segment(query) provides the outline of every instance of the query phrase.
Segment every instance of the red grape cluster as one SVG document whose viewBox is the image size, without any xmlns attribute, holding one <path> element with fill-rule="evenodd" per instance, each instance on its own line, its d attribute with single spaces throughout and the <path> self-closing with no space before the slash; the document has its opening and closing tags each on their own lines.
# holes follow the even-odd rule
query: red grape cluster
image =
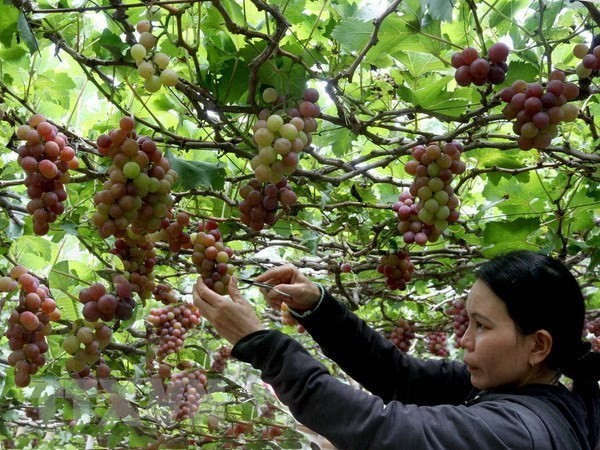
<svg viewBox="0 0 600 450">
<path fill-rule="evenodd" d="M 402 234 L 404 242 L 425 245 L 428 241 L 433 242 L 437 241 L 448 225 L 457 221 L 459 216 L 458 209 L 459 202 L 451 185 L 454 175 L 463 173 L 467 166 L 460 159 L 462 147 L 457 141 L 444 144 L 443 148 L 436 144 L 431 144 L 426 147 L 422 145 L 415 146 L 412 150 L 413 159 L 405 163 L 405 169 L 408 174 L 414 176 L 414 180 L 409 189 L 400 195 L 398 202 L 394 204 L 393 208 L 397 213 L 399 221 L 396 229 Z M 419 202 L 414 203 L 417 197 Z"/>
<path fill-rule="evenodd" d="M 269 426 L 261 431 L 261 438 L 264 439 L 269 440 L 273 440 L 280 436 L 283 432 L 284 431 L 280 428 L 282 427 L 274 426 Z"/>
<path fill-rule="evenodd" d="M 166 305 L 177 303 L 178 299 L 175 291 L 169 286 L 160 282 L 156 287 L 153 292 L 155 299 L 161 302 Z"/>
<path fill-rule="evenodd" d="M 414 327 L 414 322 L 402 318 L 398 318 L 397 322 L 391 332 L 389 340 L 404 353 L 407 353 L 410 348 L 412 340 L 415 338 Z"/>
<path fill-rule="evenodd" d="M 120 121 L 119 128 L 98 137 L 97 144 L 99 153 L 112 158 L 112 164 L 107 171 L 109 178 L 103 185 L 103 189 L 94 194 L 94 200 L 97 210 L 92 217 L 92 221 L 99 229 L 99 234 L 103 239 L 110 236 L 123 237 L 129 227 L 137 235 L 154 232 L 160 229 L 162 219 L 168 216 L 174 202 L 170 194 L 171 188 L 178 178 L 178 174 L 171 167 L 170 163 L 157 148 L 156 143 L 146 136 L 137 137 L 134 130 L 135 122 L 132 117 L 123 117 Z"/>
<path fill-rule="evenodd" d="M 211 371 L 223 373 L 231 356 L 231 347 L 225 346 L 221 346 L 217 351 L 214 357 L 213 361 L 211 365 Z"/>
<path fill-rule="evenodd" d="M 550 74 L 548 83 L 544 87 L 539 83 L 527 83 L 522 80 L 517 80 L 509 87 L 502 90 L 500 94 L 501 100 L 507 104 L 503 110 L 504 117 L 508 120 L 514 120 L 513 130 L 518 136 L 517 143 L 520 149 L 527 150 L 534 148 L 542 149 L 549 146 L 553 138 L 558 135 L 557 125 L 561 122 L 573 122 L 579 114 L 579 107 L 567 102 L 576 98 L 579 94 L 579 88 L 575 83 L 565 82 L 565 73 L 559 70 L 554 70 Z"/>
<path fill-rule="evenodd" d="M 168 67 L 170 60 L 169 56 L 164 53 L 156 51 L 157 38 L 152 33 L 152 24 L 150 20 L 142 20 L 136 25 L 136 29 L 139 34 L 138 43 L 132 46 L 130 52 L 138 67 L 138 73 L 144 80 L 144 86 L 147 91 L 152 93 L 158 91 L 162 85 L 169 86 L 175 86 L 178 81 L 178 75 L 176 71 Z"/>
<path fill-rule="evenodd" d="M 277 219 L 276 214 L 280 203 L 287 209 L 294 205 L 297 200 L 297 196 L 288 183 L 286 178 L 283 178 L 276 183 L 268 183 L 264 186 L 256 179 L 254 179 L 240 189 L 240 194 L 243 200 L 239 203 L 240 217 L 241 222 L 249 226 L 255 231 L 259 231 L 263 229 L 265 225 L 273 225 Z"/>
<path fill-rule="evenodd" d="M 377 271 L 387 277 L 386 281 L 387 285 L 390 289 L 397 289 L 402 290 L 406 289 L 406 283 L 411 279 L 414 268 L 407 251 L 399 250 L 398 252 L 382 256 L 377 267 Z"/>
<path fill-rule="evenodd" d="M 449 351 L 446 344 L 447 336 L 445 332 L 430 332 L 425 335 L 427 347 L 429 352 L 435 356 L 445 357 L 449 355 Z"/>
<path fill-rule="evenodd" d="M 15 368 L 14 380 L 17 387 L 27 387 L 31 380 L 30 376 L 36 373 L 46 362 L 45 354 L 49 348 L 45 337 L 51 334 L 52 328 L 49 321 L 57 321 L 60 317 L 59 311 L 56 307 L 56 302 L 51 298 L 47 287 L 39 283 L 35 277 L 28 273 L 26 268 L 22 266 L 15 266 L 9 273 L 10 277 L 1 277 L 0 282 L 0 291 L 5 292 L 15 290 L 20 286 L 19 304 L 12 312 L 8 320 L 8 326 L 4 334 L 8 341 L 11 352 L 8 357 L 8 363 Z"/>
<path fill-rule="evenodd" d="M 595 337 L 600 337 L 600 317 L 586 323 L 586 327 L 589 332 L 593 334 L 594 334 Z"/>
<path fill-rule="evenodd" d="M 492 45 L 489 49 L 487 58 L 479 57 L 478 51 L 474 48 L 470 47 L 465 48 L 462 52 L 456 53 L 452 56 L 451 61 L 452 66 L 456 68 L 455 79 L 458 85 L 463 86 L 467 86 L 471 84 L 481 86 L 487 83 L 496 84 L 502 83 L 508 70 L 507 60 L 509 52 L 509 48 L 504 44 L 499 42 Z"/>
<path fill-rule="evenodd" d="M 156 263 L 156 254 L 154 248 L 154 244 L 149 235 L 136 236 L 132 234 L 126 234 L 123 238 L 115 240 L 114 247 L 109 251 L 116 255 L 122 260 L 125 272 L 125 276 L 121 277 L 115 281 L 115 285 L 124 284 L 135 292 L 143 299 L 150 298 L 155 287 L 153 271 Z"/>
<path fill-rule="evenodd" d="M 190 218 L 188 214 L 184 212 L 179 212 L 175 218 L 175 220 L 170 221 L 168 218 L 164 218 L 161 222 L 161 228 L 157 235 L 152 237 L 154 239 L 163 241 L 167 243 L 169 247 L 169 251 L 173 253 L 178 253 L 183 248 L 188 249 L 192 248 L 192 245 L 189 233 L 183 230 L 190 224 Z"/>
<path fill-rule="evenodd" d="M 200 323 L 200 314 L 194 306 L 186 303 L 183 303 L 178 305 L 172 304 L 156 309 L 151 310 L 148 320 L 154 327 L 153 333 L 160 342 L 157 355 L 160 362 L 167 356 L 179 352 L 183 346 L 185 337 L 187 331 Z"/>
<path fill-rule="evenodd" d="M 600 352 L 600 338 L 593 338 L 591 341 L 592 346 L 591 350 L 594 352 Z"/>
<path fill-rule="evenodd" d="M 90 322 L 96 322 L 101 319 L 106 322 L 112 321 L 114 319 L 123 320 L 127 320 L 132 317 L 135 303 L 131 296 L 131 290 L 125 293 L 128 283 L 124 282 L 117 284 L 117 294 L 108 293 L 104 285 L 100 283 L 93 283 L 87 288 L 82 289 L 79 293 L 78 299 L 83 305 L 82 314 L 85 319 Z"/>
<path fill-rule="evenodd" d="M 317 123 L 315 119 L 321 113 L 319 108 L 316 104 L 320 95 L 316 89 L 310 88 L 304 91 L 303 100 L 296 108 L 289 108 L 287 112 L 264 109 L 259 115 L 259 119 L 253 126 L 254 133 L 253 138 L 258 147 L 258 153 L 251 161 L 251 166 L 258 181 L 262 183 L 270 182 L 277 183 L 286 175 L 293 173 L 297 168 L 300 152 L 311 143 L 311 133 L 317 129 Z M 283 101 L 274 88 L 267 88 L 263 93 L 263 100 L 276 106 L 282 106 Z"/>
<path fill-rule="evenodd" d="M 593 72 L 600 70 L 600 46 L 596 45 L 591 48 L 588 45 L 581 43 L 574 46 L 573 53 L 575 57 L 581 60 L 581 61 L 576 68 L 576 73 L 579 78 L 587 78 L 592 76 Z"/>
<path fill-rule="evenodd" d="M 65 208 L 63 202 L 68 198 L 64 185 L 70 181 L 69 169 L 75 169 L 79 166 L 79 162 L 75 155 L 75 150 L 68 145 L 67 137 L 58 131 L 56 127 L 48 122 L 42 114 L 35 114 L 29 119 L 28 124 L 19 126 L 16 132 L 18 138 L 27 142 L 18 148 L 18 162 L 26 174 L 24 183 L 27 188 L 27 195 L 31 199 L 27 205 L 27 210 L 33 219 L 33 231 L 38 235 L 45 235 L 49 230 L 49 224 L 55 222 L 58 216 L 64 212 Z"/>
<path fill-rule="evenodd" d="M 231 275 L 234 269 L 228 262 L 233 255 L 233 250 L 229 247 L 224 245 L 221 234 L 215 221 L 209 220 L 198 225 L 198 232 L 192 236 L 193 248 L 192 261 L 207 287 L 217 293 L 223 295 L 227 293 L 227 289 Z"/>
<path fill-rule="evenodd" d="M 179 421 L 192 418 L 198 411 L 201 398 L 206 393 L 207 379 L 205 372 L 200 369 L 184 371 L 172 375 L 168 391 L 171 403 L 175 407 L 174 416 L 175 420 Z"/>
<path fill-rule="evenodd" d="M 453 320 L 452 325 L 454 332 L 454 336 L 455 340 L 454 344 L 455 348 L 460 348 L 460 341 L 469 325 L 469 321 L 464 301 L 459 300 L 455 300 L 450 307 L 448 307 L 445 311 L 446 314 L 452 316 Z"/>
<path fill-rule="evenodd" d="M 74 378 L 79 380 L 79 384 L 85 389 L 89 389 L 96 386 L 96 378 L 107 378 L 110 374 L 110 367 L 102 360 L 100 350 L 106 347 L 110 343 L 112 336 L 112 329 L 103 323 L 87 323 L 82 320 L 76 320 L 73 324 L 69 334 L 65 336 L 62 345 L 63 350 L 71 356 L 67 359 L 65 366 L 66 370 L 70 372 Z M 95 365 L 96 377 L 91 375 L 91 369 Z"/>
</svg>

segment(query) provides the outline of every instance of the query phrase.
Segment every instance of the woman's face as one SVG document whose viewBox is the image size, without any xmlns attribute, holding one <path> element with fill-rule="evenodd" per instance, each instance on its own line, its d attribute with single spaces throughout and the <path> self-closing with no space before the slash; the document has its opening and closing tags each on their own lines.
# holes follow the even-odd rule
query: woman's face
<svg viewBox="0 0 600 450">
<path fill-rule="evenodd" d="M 530 376 L 532 369 L 529 363 L 530 353 L 532 342 L 527 336 L 519 336 L 515 323 L 509 316 L 504 302 L 494 294 L 492 290 L 481 280 L 477 280 L 470 290 L 466 306 L 469 319 L 469 325 L 459 344 L 467 351 L 464 359 L 470 373 L 473 386 L 479 389 L 492 389 L 504 386 L 517 386 L 525 383 Z"/>
</svg>

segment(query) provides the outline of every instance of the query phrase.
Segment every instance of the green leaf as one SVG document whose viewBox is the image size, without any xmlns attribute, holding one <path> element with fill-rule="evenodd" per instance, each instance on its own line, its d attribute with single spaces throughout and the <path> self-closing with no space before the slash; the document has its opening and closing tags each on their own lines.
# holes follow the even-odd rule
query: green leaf
<svg viewBox="0 0 600 450">
<path fill-rule="evenodd" d="M 10 47 L 14 36 L 17 32 L 17 22 L 20 17 L 19 10 L 11 5 L 2 4 L 0 7 L 0 43 L 7 47 Z"/>
<path fill-rule="evenodd" d="M 426 73 L 438 70 L 442 70 L 446 68 L 445 64 L 438 58 L 434 55 L 427 53 L 408 51 L 406 52 L 402 52 L 395 55 L 398 60 L 403 63 L 404 67 L 410 72 L 412 76 L 416 78 L 421 76 Z"/>
<path fill-rule="evenodd" d="M 448 22 L 452 22 L 452 13 L 455 2 L 455 0 L 427 0 L 423 2 L 429 5 L 428 11 L 432 18 L 436 20 L 440 20 Z"/>
<path fill-rule="evenodd" d="M 504 84 L 511 84 L 515 81 L 521 79 L 519 80 L 532 81 L 537 79 L 539 73 L 537 68 L 533 65 L 526 62 L 520 61 L 515 60 L 510 62 L 509 67 Z"/>
<path fill-rule="evenodd" d="M 225 169 L 219 164 L 215 164 L 198 161 L 186 160 L 178 158 L 168 151 L 164 155 L 170 162 L 172 169 L 178 173 L 179 177 L 176 185 L 185 190 L 188 190 L 200 186 L 206 188 L 211 188 L 215 190 L 219 190 L 223 189 L 225 180 Z"/>
<path fill-rule="evenodd" d="M 527 242 L 530 235 L 539 230 L 540 222 L 538 218 L 519 218 L 513 221 L 503 221 L 487 223 L 483 234 L 483 239 L 484 247 L 482 247 L 482 252 L 485 257 L 490 257 L 510 251 L 521 249 L 536 250 L 538 247 Z"/>
<path fill-rule="evenodd" d="M 370 22 L 366 22 L 355 19 L 349 19 L 345 20 L 335 27 L 331 34 L 331 37 L 339 42 L 344 50 L 350 53 L 361 51 L 368 43 L 374 30 L 374 25 Z"/>
<path fill-rule="evenodd" d="M 125 43 L 114 33 L 108 29 L 104 29 L 98 39 L 94 43 L 92 47 L 96 54 L 102 57 L 108 57 L 109 55 L 114 59 L 119 60 L 123 59 L 123 55 L 129 46 Z"/>
<path fill-rule="evenodd" d="M 39 50 L 39 47 L 37 41 L 25 16 L 21 13 L 18 18 L 17 27 L 19 34 L 21 38 L 25 43 L 32 54 Z"/>
</svg>

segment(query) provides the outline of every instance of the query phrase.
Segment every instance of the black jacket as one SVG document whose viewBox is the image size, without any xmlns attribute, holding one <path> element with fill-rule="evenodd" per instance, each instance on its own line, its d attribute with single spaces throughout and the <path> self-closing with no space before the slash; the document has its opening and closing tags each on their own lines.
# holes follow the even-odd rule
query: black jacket
<svg viewBox="0 0 600 450">
<path fill-rule="evenodd" d="M 404 354 L 392 344 L 326 293 L 324 301 L 315 311 L 300 321 L 321 347 L 324 353 L 333 360 L 349 375 L 374 395 L 349 386 L 331 376 L 325 367 L 309 355 L 298 342 L 277 331 L 261 331 L 245 337 L 234 346 L 232 355 L 242 361 L 248 362 L 261 371 L 263 380 L 272 385 L 280 400 L 289 407 L 295 418 L 316 432 L 327 438 L 339 449 L 374 450 L 399 449 L 571 449 L 574 441 L 578 445 L 574 448 L 590 449 L 585 424 L 586 409 L 582 401 L 563 386 L 531 385 L 505 392 L 476 392 L 470 383 L 470 376 L 463 363 L 440 360 L 420 360 Z M 527 401 L 520 401 L 526 396 L 534 396 L 555 408 L 566 420 L 562 427 Z"/>
</svg>

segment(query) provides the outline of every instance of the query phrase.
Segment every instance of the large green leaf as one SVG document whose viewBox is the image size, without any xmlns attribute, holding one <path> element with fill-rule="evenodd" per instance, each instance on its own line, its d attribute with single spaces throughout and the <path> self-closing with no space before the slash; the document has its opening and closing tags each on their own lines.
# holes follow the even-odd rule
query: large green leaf
<svg viewBox="0 0 600 450">
<path fill-rule="evenodd" d="M 351 53 L 361 51 L 369 41 L 374 30 L 373 23 L 361 21 L 356 19 L 346 19 L 334 28 L 331 34 L 332 38 L 338 41 L 344 50 Z"/>
<path fill-rule="evenodd" d="M 484 230 L 483 239 L 484 247 L 482 247 L 482 252 L 487 258 L 513 250 L 523 249 L 536 250 L 537 246 L 527 241 L 529 237 L 539 229 L 540 223 L 539 218 L 519 218 L 512 221 L 500 221 L 487 223 Z"/>
<path fill-rule="evenodd" d="M 164 155 L 169 161 L 172 168 L 180 175 L 176 185 L 182 189 L 187 190 L 198 187 L 209 188 L 216 190 L 220 190 L 224 188 L 225 174 L 225 170 L 223 166 L 219 164 L 208 163 L 202 161 L 186 160 L 176 157 L 172 152 L 168 151 Z"/>
<path fill-rule="evenodd" d="M 9 47 L 17 31 L 17 22 L 20 16 L 19 10 L 11 5 L 10 6 L 4 3 L 0 3 L 0 41 L 4 46 Z"/>
</svg>

